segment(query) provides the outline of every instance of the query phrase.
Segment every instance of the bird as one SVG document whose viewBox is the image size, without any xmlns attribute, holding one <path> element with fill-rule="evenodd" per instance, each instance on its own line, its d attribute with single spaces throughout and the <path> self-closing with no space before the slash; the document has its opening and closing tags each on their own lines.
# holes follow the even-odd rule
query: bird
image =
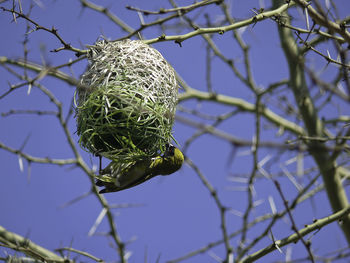
<svg viewBox="0 0 350 263">
<path fill-rule="evenodd" d="M 179 170 L 184 162 L 184 155 L 178 148 L 171 144 L 168 144 L 164 153 L 162 156 L 158 156 L 151 158 L 129 162 L 127 163 L 114 160 L 106 167 L 100 171 L 100 175 L 96 177 L 96 186 L 103 187 L 105 188 L 99 191 L 100 194 L 115 192 L 131 188 L 144 182 L 158 175 L 169 175 Z"/>
</svg>

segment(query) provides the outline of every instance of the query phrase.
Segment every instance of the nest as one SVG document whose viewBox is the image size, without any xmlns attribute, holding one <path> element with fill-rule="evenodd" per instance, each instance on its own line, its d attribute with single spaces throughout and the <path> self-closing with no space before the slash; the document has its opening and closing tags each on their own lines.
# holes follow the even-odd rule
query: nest
<svg viewBox="0 0 350 263">
<path fill-rule="evenodd" d="M 145 157 L 153 157 L 164 152 L 166 144 L 172 140 L 172 129 L 176 107 L 178 88 L 174 70 L 167 62 L 158 51 L 140 41 L 123 40 L 125 41 L 111 42 L 101 41 L 92 46 L 88 54 L 89 66 L 83 75 L 77 88 L 76 114 L 77 120 L 77 132 L 80 137 L 80 145 L 89 152 L 106 157 L 113 160 L 124 161 L 136 160 Z"/>
</svg>

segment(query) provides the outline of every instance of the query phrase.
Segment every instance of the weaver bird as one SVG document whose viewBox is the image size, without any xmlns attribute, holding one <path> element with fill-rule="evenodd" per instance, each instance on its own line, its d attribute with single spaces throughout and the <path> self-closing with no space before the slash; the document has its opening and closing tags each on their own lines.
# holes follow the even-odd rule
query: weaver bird
<svg viewBox="0 0 350 263">
<path fill-rule="evenodd" d="M 184 162 L 184 157 L 181 151 L 176 147 L 170 144 L 169 144 L 163 156 L 158 156 L 153 158 L 125 163 L 114 161 L 111 162 L 107 167 L 100 171 L 100 176 L 97 177 L 96 185 L 106 187 L 98 192 L 100 193 L 115 192 L 130 188 L 140 184 L 158 175 L 169 175 L 179 170 Z"/>
</svg>

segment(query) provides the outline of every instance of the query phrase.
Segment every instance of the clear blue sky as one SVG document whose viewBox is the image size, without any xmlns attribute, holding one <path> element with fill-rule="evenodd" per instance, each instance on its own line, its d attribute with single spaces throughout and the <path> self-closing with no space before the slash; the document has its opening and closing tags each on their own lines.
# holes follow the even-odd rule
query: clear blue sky
<svg viewBox="0 0 350 263">
<path fill-rule="evenodd" d="M 118 259 L 115 250 L 109 247 L 109 241 L 106 237 L 97 235 L 88 237 L 88 233 L 102 209 L 95 196 L 91 195 L 72 205 L 62 208 L 64 204 L 90 190 L 90 182 L 82 171 L 69 166 L 61 167 L 31 163 L 29 178 L 27 162 L 23 160 L 24 172 L 20 171 L 18 157 L 0 149 L 1 178 L 0 203 L 0 225 L 14 232 L 27 237 L 48 249 L 70 246 L 111 261 Z M 155 262 L 159 255 L 161 262 L 184 254 L 221 238 L 219 212 L 212 198 L 197 176 L 188 166 L 184 165 L 180 171 L 168 177 L 154 179 L 142 185 L 122 192 L 105 195 L 111 204 L 141 204 L 139 208 L 115 209 L 116 225 L 123 241 L 131 241 L 126 250 L 133 252 L 129 262 L 143 262 L 146 254 L 149 262 Z M 239 149 L 234 161 L 230 162 L 231 145 L 210 135 L 204 135 L 193 143 L 186 153 L 193 161 L 217 190 L 225 206 L 231 207 L 236 211 L 244 211 L 247 196 L 245 192 L 229 190 L 241 184 L 227 180 L 231 176 L 251 173 L 251 156 L 246 154 L 247 149 Z M 64 39 L 76 47 L 83 48 L 81 44 L 93 44 L 102 34 L 111 39 L 120 38 L 125 34 L 102 15 L 88 9 L 82 10 L 79 1 L 36 1 L 42 3 L 41 7 L 35 5 L 30 18 L 47 27 L 55 26 Z M 56 158 L 69 158 L 74 156 L 55 117 L 17 115 L 8 117 L 0 117 L 0 141 L 18 150 L 29 135 L 23 151 L 34 156 Z M 268 20 L 246 28 L 243 37 L 251 46 L 252 66 L 255 80 L 259 86 L 265 87 L 272 82 L 288 77 L 287 67 L 281 51 L 274 22 Z M 182 48 L 171 42 L 153 44 L 192 88 L 206 91 L 205 70 L 205 45 L 201 37 L 197 37 L 182 42 Z M 70 50 L 56 53 L 48 52 L 60 46 L 56 38 L 42 30 L 29 34 L 29 60 L 55 66 L 76 58 Z M 26 25 L 22 18 L 13 23 L 10 13 L 0 12 L 0 55 L 18 59 L 24 55 L 22 43 Z M 221 93 L 254 102 L 253 96 L 222 62 L 215 58 L 212 73 L 213 89 Z M 27 95 L 28 88 L 21 88 L 0 101 L 0 113 L 7 112 L 12 109 L 28 109 L 55 110 L 50 101 L 35 88 Z M 315 200 L 303 203 L 295 213 L 299 227 L 331 213 L 325 194 L 320 194 Z M 317 252 L 328 251 L 345 245 L 345 240 L 336 225 L 332 224 L 318 233 L 312 241 Z M 250 141 L 254 133 L 253 118 L 246 114 L 238 114 L 219 128 Z M 253 214 L 257 216 L 270 211 L 268 196 L 274 196 L 278 212 L 284 208 L 272 182 L 265 181 L 256 185 L 256 200 L 264 201 Z M 76 88 L 46 76 L 41 82 L 64 103 L 64 109 L 66 114 Z M 100 5 L 110 7 L 112 11 L 131 26 L 136 28 L 140 25 L 137 13 L 124 9 L 127 2 L 99 1 Z M 243 56 L 236 46 L 229 40 L 232 36 L 228 33 L 221 36 L 214 36 L 218 46 L 230 57 L 238 61 Z M 252 17 L 252 8 L 259 8 L 258 1 L 241 1 L 233 1 L 233 15 L 239 19 Z M 174 135 L 182 147 L 196 130 L 176 122 L 174 129 Z M 203 102 L 196 108 L 211 115 L 231 112 L 232 108 Z M 169 7 L 166 1 L 140 1 L 128 1 L 129 5 L 155 10 Z M 0 95 L 8 89 L 8 83 L 16 84 L 20 82 L 0 67 Z M 281 221 L 274 229 L 276 238 L 282 238 L 292 233 L 288 221 Z M 227 213 L 227 218 L 229 233 L 241 228 L 241 218 L 233 213 Z M 295 197 L 296 190 L 289 180 L 280 177 L 286 196 Z M 73 66 L 73 74 L 78 78 L 87 65 L 85 60 Z M 215 262 L 208 254 L 193 257 L 187 262 Z M 98 164 L 98 160 L 80 149 L 85 160 L 90 166 Z M 306 256 L 305 249 L 296 244 L 292 249 L 295 257 Z M 283 260 L 284 256 L 277 251 L 260 261 Z M 160 30 L 145 30 L 144 39 L 160 36 Z M 341 8 L 340 13 L 350 10 L 350 2 L 343 0 L 336 3 Z M 218 7 L 212 6 L 206 9 L 213 20 L 218 19 L 215 15 Z M 108 227 L 105 219 L 98 228 L 97 233 L 107 231 Z M 75 122 L 73 118 L 69 123 L 69 128 L 72 133 L 76 132 Z M 223 256 L 223 246 L 211 250 L 219 256 Z M 269 244 L 269 239 L 256 245 L 254 251 Z M 255 237 L 262 228 L 256 227 L 248 237 Z M 264 139 L 273 138 L 273 133 L 268 131 L 264 135 Z M 259 157 L 264 158 L 270 151 L 261 150 Z M 194 108 L 194 102 L 185 102 L 183 106 Z M 237 238 L 231 241 L 233 247 L 237 247 Z M 283 161 L 294 156 L 286 154 Z M 350 110 L 349 105 L 342 105 L 344 109 Z M 297 23 L 304 23 L 299 15 Z M 184 6 L 188 1 L 177 1 Z M 306 157 L 305 167 L 310 165 Z M 29 6 L 23 2 L 25 11 Z M 146 21 L 150 21 L 151 17 L 145 17 Z M 78 141 L 76 133 L 73 140 Z M 265 1 L 268 8 L 270 1 Z M 4 6 L 11 7 L 10 2 Z M 4 254 L 1 248 L 0 257 Z"/>
</svg>

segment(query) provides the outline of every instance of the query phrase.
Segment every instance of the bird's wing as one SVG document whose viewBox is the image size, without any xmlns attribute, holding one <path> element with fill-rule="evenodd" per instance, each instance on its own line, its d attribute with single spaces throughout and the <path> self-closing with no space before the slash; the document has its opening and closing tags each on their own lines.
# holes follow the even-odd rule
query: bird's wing
<svg viewBox="0 0 350 263">
<path fill-rule="evenodd" d="M 100 193 L 115 192 L 130 188 L 146 181 L 153 177 L 150 167 L 153 160 L 144 160 L 133 163 L 133 165 L 129 165 L 123 169 L 120 173 L 116 174 L 110 173 L 98 176 L 96 184 L 98 186 L 104 186 L 105 188 L 100 191 Z"/>
</svg>

